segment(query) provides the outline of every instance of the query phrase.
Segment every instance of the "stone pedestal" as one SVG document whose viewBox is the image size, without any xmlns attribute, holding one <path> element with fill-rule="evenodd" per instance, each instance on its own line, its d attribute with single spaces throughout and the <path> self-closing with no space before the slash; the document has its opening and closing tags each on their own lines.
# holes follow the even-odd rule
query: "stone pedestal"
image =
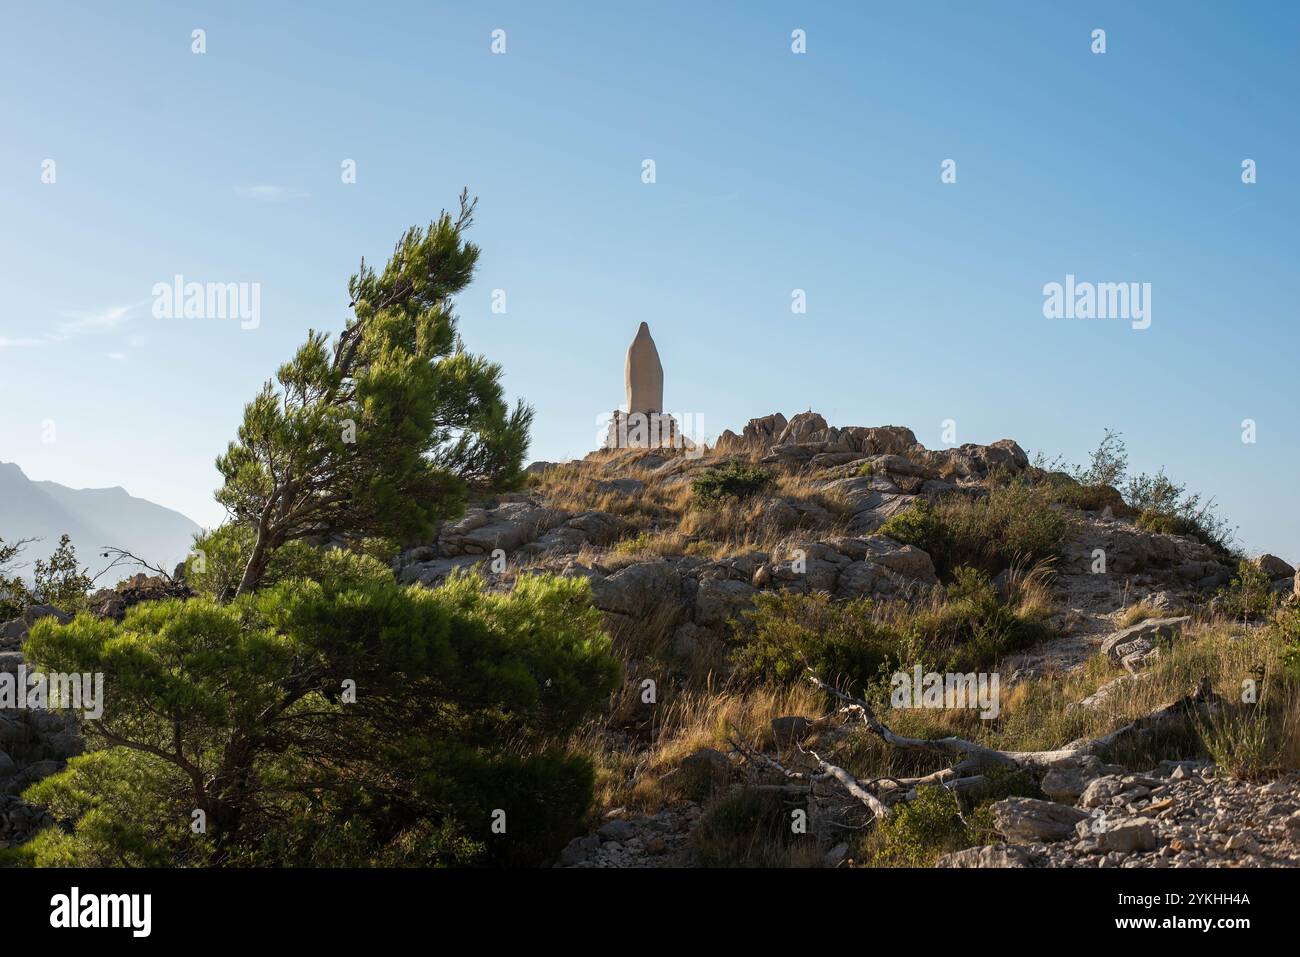
<svg viewBox="0 0 1300 957">
<path fill-rule="evenodd" d="M 659 412 L 638 412 L 632 413 L 616 410 L 612 414 L 603 447 L 607 449 L 648 449 L 684 447 L 676 421 L 671 415 Z"/>
</svg>

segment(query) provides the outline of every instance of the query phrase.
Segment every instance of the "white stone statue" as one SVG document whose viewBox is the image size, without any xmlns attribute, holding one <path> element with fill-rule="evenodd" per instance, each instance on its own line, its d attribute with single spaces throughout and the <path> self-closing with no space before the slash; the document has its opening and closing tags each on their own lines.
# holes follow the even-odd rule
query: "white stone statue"
<svg viewBox="0 0 1300 957">
<path fill-rule="evenodd" d="M 663 370 L 657 349 L 646 322 L 642 322 L 627 352 L 625 366 L 625 388 L 628 413 L 659 413 L 663 411 Z"/>
</svg>

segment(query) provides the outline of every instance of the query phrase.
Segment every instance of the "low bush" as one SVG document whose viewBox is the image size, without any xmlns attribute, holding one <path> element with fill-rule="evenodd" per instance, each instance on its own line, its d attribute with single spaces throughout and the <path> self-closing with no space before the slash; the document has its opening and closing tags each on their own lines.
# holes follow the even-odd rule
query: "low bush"
<svg viewBox="0 0 1300 957">
<path fill-rule="evenodd" d="M 1243 620 L 1254 620 L 1268 617 L 1278 608 L 1279 596 L 1273 589 L 1268 575 L 1261 567 L 1250 561 L 1242 560 L 1238 564 L 1237 573 L 1230 583 L 1217 596 L 1220 609 L 1227 617 Z"/>
<path fill-rule="evenodd" d="M 710 506 L 728 498 L 743 499 L 759 493 L 771 483 L 773 475 L 767 470 L 733 461 L 720 466 L 708 469 L 692 482 L 692 498 L 697 505 Z"/>
<path fill-rule="evenodd" d="M 964 797 L 939 785 L 919 787 L 915 799 L 904 804 L 896 804 L 890 817 L 882 821 L 865 843 L 865 859 L 874 866 L 909 867 L 931 867 L 942 854 L 974 846 L 996 842 L 1001 839 L 994 829 L 989 808 L 993 802 L 1009 796 L 1042 796 L 1029 774 L 991 769 L 986 775 L 987 787 L 976 795 Z"/>
<path fill-rule="evenodd" d="M 962 494 L 950 495 L 933 504 L 919 500 L 907 510 L 889 519 L 878 531 L 900 543 L 913 545 L 929 553 L 941 575 L 949 575 L 961 565 L 977 566 L 993 573 L 1016 564 L 1028 564 L 1056 556 L 1073 528 L 1072 519 L 1054 505 L 1049 489 L 1019 480 L 991 487 L 987 495 L 975 498 Z"/>
<path fill-rule="evenodd" d="M 795 863 L 796 842 L 802 842 L 814 850 L 816 840 L 807 834 L 797 835 L 792 832 L 790 810 L 779 793 L 747 789 L 721 797 L 708 807 L 692 833 L 693 850 L 698 864 L 704 867 L 788 867 Z"/>
<path fill-rule="evenodd" d="M 1037 613 L 1003 603 L 985 572 L 964 566 L 955 572 L 954 581 L 927 603 L 877 602 L 867 599 L 834 602 L 825 594 L 781 590 L 756 594 L 754 608 L 744 614 L 744 625 L 735 629 L 736 648 L 731 658 L 741 674 L 753 680 L 800 681 L 809 666 L 824 680 L 842 684 L 860 694 L 878 682 L 886 682 L 890 674 L 922 664 L 926 670 L 968 672 L 988 669 L 1002 657 L 1051 635 Z"/>
</svg>

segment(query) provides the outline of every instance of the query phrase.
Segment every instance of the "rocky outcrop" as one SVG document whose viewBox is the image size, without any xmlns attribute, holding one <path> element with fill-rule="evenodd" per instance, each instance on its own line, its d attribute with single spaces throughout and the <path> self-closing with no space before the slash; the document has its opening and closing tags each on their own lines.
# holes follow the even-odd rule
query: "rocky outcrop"
<svg viewBox="0 0 1300 957">
<path fill-rule="evenodd" d="M 1167 618 L 1149 619 L 1114 633 L 1103 640 L 1100 651 L 1114 664 L 1121 665 L 1131 673 L 1135 673 L 1159 653 L 1158 642 L 1164 639 L 1171 639 L 1191 622 L 1191 616 L 1180 616 Z"/>
<path fill-rule="evenodd" d="M 627 522 L 615 515 L 598 511 L 573 512 L 546 507 L 531 497 L 505 497 L 496 503 L 469 508 L 462 517 L 441 526 L 433 543 L 405 550 L 396 562 L 395 571 L 400 581 L 434 586 L 444 581 L 453 571 L 477 568 L 490 572 L 505 570 L 492 567 L 496 550 L 507 565 L 517 566 L 521 561 L 546 556 L 562 556 L 576 553 L 585 546 L 604 546 L 612 543 L 630 531 Z M 620 494 L 639 494 L 640 488 L 608 482 L 610 491 Z"/>
<path fill-rule="evenodd" d="M 140 573 L 119 583 L 115 587 L 98 590 L 88 598 L 89 611 L 98 617 L 121 621 L 129 608 L 141 602 L 190 597 L 193 593 L 180 574 L 183 570 L 183 565 L 177 568 L 178 574 L 169 579 L 159 575 L 150 576 Z"/>
</svg>

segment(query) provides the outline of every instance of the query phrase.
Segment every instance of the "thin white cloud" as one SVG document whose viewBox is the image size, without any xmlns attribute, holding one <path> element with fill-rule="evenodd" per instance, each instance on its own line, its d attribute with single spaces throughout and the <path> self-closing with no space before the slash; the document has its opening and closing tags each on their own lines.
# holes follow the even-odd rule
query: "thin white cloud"
<svg viewBox="0 0 1300 957">
<path fill-rule="evenodd" d="M 67 338 L 86 332 L 106 331 L 114 329 L 125 321 L 133 306 L 128 305 L 111 307 L 91 313 L 65 313 L 65 322 L 60 325 L 59 331 Z"/>
<path fill-rule="evenodd" d="M 113 331 L 129 320 L 130 314 L 139 304 L 106 307 L 98 311 L 62 313 L 62 319 L 53 330 L 40 336 L 0 337 L 0 348 L 27 348 L 58 344 L 82 335 L 109 332 Z"/>
<path fill-rule="evenodd" d="M 264 203 L 279 203 L 304 198 L 308 195 L 306 192 L 278 185 L 264 184 L 260 185 L 235 187 L 236 194 L 244 198 Z"/>
</svg>

